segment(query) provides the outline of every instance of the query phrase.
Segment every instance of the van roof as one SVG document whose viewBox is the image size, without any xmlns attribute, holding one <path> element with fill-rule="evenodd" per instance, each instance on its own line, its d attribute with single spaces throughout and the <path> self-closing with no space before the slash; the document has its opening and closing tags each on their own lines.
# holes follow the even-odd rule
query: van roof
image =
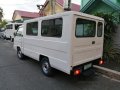
<svg viewBox="0 0 120 90">
<path fill-rule="evenodd" d="M 91 18 L 98 20 L 104 21 L 104 19 L 99 17 L 88 14 L 87 14 L 80 12 L 72 11 L 69 11 L 65 12 L 59 13 L 52 15 L 41 17 L 39 17 L 37 18 L 24 21 L 25 22 L 29 22 L 30 21 L 42 19 L 49 18 L 58 17 L 68 15 L 77 15 Z"/>
</svg>

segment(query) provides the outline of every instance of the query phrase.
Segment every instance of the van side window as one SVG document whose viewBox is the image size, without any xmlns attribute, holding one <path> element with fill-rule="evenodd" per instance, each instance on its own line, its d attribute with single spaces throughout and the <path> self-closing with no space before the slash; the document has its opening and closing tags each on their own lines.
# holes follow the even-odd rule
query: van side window
<svg viewBox="0 0 120 90">
<path fill-rule="evenodd" d="M 21 24 L 15 24 L 14 28 L 15 26 L 15 30 L 17 30 Z"/>
<path fill-rule="evenodd" d="M 94 21 L 82 19 L 78 18 L 76 21 L 76 32 L 75 33 L 76 37 L 95 37 L 96 29 L 96 22 Z"/>
<path fill-rule="evenodd" d="M 38 34 L 38 22 L 30 22 L 32 23 L 27 23 L 26 28 L 26 35 L 37 36 Z"/>
<path fill-rule="evenodd" d="M 62 36 L 62 26 L 63 22 L 62 18 L 56 18 L 58 19 L 54 19 L 46 20 L 42 21 L 41 27 L 42 25 L 41 30 L 41 34 L 42 36 L 51 37 L 58 37 L 58 38 Z"/>
<path fill-rule="evenodd" d="M 11 24 L 9 25 L 8 26 L 7 24 L 6 29 L 13 29 L 13 25 Z"/>
<path fill-rule="evenodd" d="M 97 29 L 97 35 L 98 37 L 102 37 L 103 28 L 103 24 L 100 22 L 98 22 Z"/>
<path fill-rule="evenodd" d="M 19 27 L 18 32 L 17 30 L 16 36 L 18 36 L 22 37 L 23 35 L 23 28 L 21 27 Z"/>
</svg>

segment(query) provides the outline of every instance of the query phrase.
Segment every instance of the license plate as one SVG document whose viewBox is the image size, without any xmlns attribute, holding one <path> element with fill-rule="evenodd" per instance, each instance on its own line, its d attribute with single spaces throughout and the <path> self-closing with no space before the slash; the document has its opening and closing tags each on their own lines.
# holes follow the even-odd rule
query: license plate
<svg viewBox="0 0 120 90">
<path fill-rule="evenodd" d="M 91 66 L 92 68 L 92 63 L 90 63 L 85 65 L 84 66 L 84 70 L 89 69 Z"/>
</svg>

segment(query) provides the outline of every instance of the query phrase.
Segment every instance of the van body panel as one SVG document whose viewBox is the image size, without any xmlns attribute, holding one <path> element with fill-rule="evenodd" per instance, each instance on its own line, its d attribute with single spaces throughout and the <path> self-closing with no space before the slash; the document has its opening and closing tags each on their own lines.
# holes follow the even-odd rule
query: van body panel
<svg viewBox="0 0 120 90">
<path fill-rule="evenodd" d="M 41 55 L 45 56 L 49 58 L 50 65 L 54 68 L 64 72 L 68 74 L 70 74 L 74 67 L 81 64 L 89 62 L 102 57 L 103 47 L 103 32 L 102 37 L 97 37 L 97 24 L 99 21 L 103 22 L 105 21 L 101 18 L 86 14 L 82 14 L 84 13 L 69 11 L 71 12 L 66 12 L 48 16 L 38 18 L 29 20 L 26 20 L 23 25 L 24 30 L 23 31 L 23 40 L 21 40 L 22 44 L 17 45 L 22 48 L 23 55 L 24 54 L 38 61 L 40 61 L 41 60 L 40 55 Z M 91 20 L 96 22 L 96 25 L 95 32 L 96 30 L 95 37 L 79 38 L 78 39 L 75 35 L 76 31 L 76 19 L 78 18 L 84 18 L 88 20 Z M 61 37 L 56 37 L 42 36 L 42 30 L 41 32 L 42 26 L 41 27 L 42 21 L 55 19 L 57 18 L 62 18 L 63 21 L 62 26 L 62 33 Z M 33 36 L 31 35 L 27 35 L 27 23 L 38 22 L 38 35 Z M 18 46 L 16 45 L 14 43 L 14 47 Z M 95 42 L 93 45 L 93 41 Z"/>
<path fill-rule="evenodd" d="M 72 52 L 73 57 L 72 66 L 80 65 L 81 64 L 95 60 L 99 58 L 102 58 L 103 50 L 103 37 L 104 31 L 102 32 L 102 36 L 100 37 L 97 36 L 97 24 L 98 22 L 102 22 L 104 25 L 104 20 L 102 21 L 97 20 L 99 19 L 90 18 L 76 15 L 74 17 L 74 22 L 79 18 L 81 18 L 85 20 L 90 20 L 95 22 L 96 24 L 95 32 L 95 36 L 89 37 L 76 37 L 74 32 L 76 32 L 74 30 L 73 32 L 73 39 L 72 43 L 73 41 L 73 46 L 72 50 L 73 54 Z M 75 23 L 74 23 L 74 27 L 76 30 L 76 23 Z M 104 27 L 101 28 L 104 30 Z"/>
</svg>

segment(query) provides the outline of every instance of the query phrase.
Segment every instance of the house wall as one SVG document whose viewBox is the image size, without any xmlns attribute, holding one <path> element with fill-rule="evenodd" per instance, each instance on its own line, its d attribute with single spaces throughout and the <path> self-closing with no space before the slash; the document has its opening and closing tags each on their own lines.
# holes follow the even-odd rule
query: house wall
<svg viewBox="0 0 120 90">
<path fill-rule="evenodd" d="M 46 7 L 44 9 L 45 15 L 50 15 L 51 13 L 51 8 L 49 2 Z"/>
<path fill-rule="evenodd" d="M 56 7 L 55 12 L 58 13 L 65 11 L 63 9 L 63 7 L 62 7 L 58 4 L 56 4 Z"/>
<path fill-rule="evenodd" d="M 17 13 L 16 12 L 13 18 L 13 21 L 18 20 L 22 20 L 21 16 Z"/>
<path fill-rule="evenodd" d="M 52 10 L 49 2 L 46 7 L 44 9 L 45 15 L 51 15 L 51 12 Z M 56 3 L 55 7 L 55 11 L 56 13 L 63 12 L 63 8 L 58 4 Z"/>
</svg>

